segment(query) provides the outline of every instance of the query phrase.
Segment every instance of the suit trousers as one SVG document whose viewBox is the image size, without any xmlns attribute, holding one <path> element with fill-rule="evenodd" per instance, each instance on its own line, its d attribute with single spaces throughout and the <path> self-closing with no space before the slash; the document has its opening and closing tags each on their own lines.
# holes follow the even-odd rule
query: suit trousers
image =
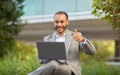
<svg viewBox="0 0 120 75">
<path fill-rule="evenodd" d="M 72 73 L 72 72 L 68 65 L 66 64 L 61 63 L 57 61 L 53 61 L 55 60 L 51 61 L 48 63 L 44 65 L 43 65 L 34 71 L 30 73 L 27 74 L 29 75 L 71 75 Z"/>
</svg>

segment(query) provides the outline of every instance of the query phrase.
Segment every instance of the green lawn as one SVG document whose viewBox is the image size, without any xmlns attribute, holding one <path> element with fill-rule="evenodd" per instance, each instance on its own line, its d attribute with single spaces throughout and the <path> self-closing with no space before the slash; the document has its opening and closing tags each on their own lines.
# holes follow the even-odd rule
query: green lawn
<svg viewBox="0 0 120 75">
<path fill-rule="evenodd" d="M 3 58 L 0 58 L 0 75 L 25 75 L 30 72 L 35 70 L 36 69 L 40 66 L 42 65 L 38 63 L 38 60 L 37 51 L 35 47 L 30 45 L 30 46 L 20 42 L 18 42 L 18 48 L 14 50 L 12 51 L 14 52 L 8 52 L 10 53 Z M 81 58 L 82 65 L 81 63 L 82 67 L 82 75 L 120 75 L 120 66 L 118 67 L 119 66 L 106 65 L 104 60 L 106 59 L 105 58 L 109 56 L 106 56 L 105 52 L 105 50 L 102 52 L 98 52 L 102 54 L 97 54 L 94 56 L 87 57 L 86 55 L 82 53 L 81 56 L 82 60 Z M 103 49 L 106 47 L 103 47 L 99 49 Z M 108 46 L 108 50 L 110 45 L 109 46 L 107 45 L 105 46 Z M 103 59 L 104 59 L 103 61 L 102 59 Z M 106 48 L 107 50 L 107 47 Z"/>
<path fill-rule="evenodd" d="M 0 75 L 25 75 L 30 72 L 34 70 L 40 66 L 40 64 L 38 62 L 37 56 L 31 56 L 29 60 L 20 60 L 19 57 L 7 56 L 6 57 L 0 60 Z M 82 75 L 120 75 L 120 67 L 110 66 L 103 63 L 102 63 L 92 60 L 86 62 L 82 62 Z"/>
</svg>

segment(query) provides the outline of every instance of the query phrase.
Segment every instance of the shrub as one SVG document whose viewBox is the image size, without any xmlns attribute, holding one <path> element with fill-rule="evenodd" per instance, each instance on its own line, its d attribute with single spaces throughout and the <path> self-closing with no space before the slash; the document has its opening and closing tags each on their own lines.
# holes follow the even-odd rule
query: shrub
<svg viewBox="0 0 120 75">
<path fill-rule="evenodd" d="M 14 46 L 15 48 L 15 40 L 16 42 L 15 37 L 21 30 L 22 24 L 20 20 L 17 18 L 20 18 L 23 14 L 23 4 L 22 4 L 24 0 L 0 0 L 0 57 L 3 57 L 5 53 L 6 55 L 8 50 L 10 51 L 13 50 Z"/>
<path fill-rule="evenodd" d="M 80 56 L 81 60 L 82 61 L 84 62 L 85 60 L 85 62 L 91 59 L 98 61 L 104 62 L 105 60 L 106 62 L 108 57 L 113 57 L 114 55 L 114 41 L 96 41 L 94 42 L 93 43 L 96 48 L 97 52 L 96 54 L 91 56 L 92 55 L 86 55 L 85 53 L 81 52 L 81 58 Z"/>
<path fill-rule="evenodd" d="M 8 52 L 10 54 L 5 55 L 5 57 L 1 58 L 0 61 L 0 68 L 1 66 L 0 71 L 0 75 L 25 75 L 29 72 L 30 72 L 34 70 L 39 66 L 41 65 L 38 63 L 37 55 L 37 51 L 36 48 L 32 45 L 27 45 L 23 42 L 17 42 L 17 47 L 15 48 L 16 49 Z"/>
</svg>

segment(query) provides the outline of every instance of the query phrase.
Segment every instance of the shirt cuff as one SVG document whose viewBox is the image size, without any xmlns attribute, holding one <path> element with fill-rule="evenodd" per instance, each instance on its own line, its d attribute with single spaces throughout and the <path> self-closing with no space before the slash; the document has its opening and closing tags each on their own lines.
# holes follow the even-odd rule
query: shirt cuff
<svg viewBox="0 0 120 75">
<path fill-rule="evenodd" d="M 65 60 L 56 60 L 59 62 L 63 64 L 67 64 L 67 61 Z"/>
<path fill-rule="evenodd" d="M 85 37 L 83 42 L 81 42 L 79 43 L 85 44 L 86 42 L 86 40 Z"/>
</svg>

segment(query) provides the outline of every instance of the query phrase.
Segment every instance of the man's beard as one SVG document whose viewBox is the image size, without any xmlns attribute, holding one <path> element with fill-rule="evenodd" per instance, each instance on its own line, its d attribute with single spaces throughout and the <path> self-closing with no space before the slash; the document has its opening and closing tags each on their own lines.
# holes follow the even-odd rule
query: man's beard
<svg viewBox="0 0 120 75">
<path fill-rule="evenodd" d="M 65 30 L 67 27 L 68 26 L 55 26 L 56 31 L 58 28 L 61 28 Z"/>
<path fill-rule="evenodd" d="M 60 34 L 64 33 L 65 29 L 66 31 L 67 26 L 56 26 L 55 28 L 58 33 Z M 61 31 L 57 30 L 60 28 L 63 30 Z"/>
</svg>

